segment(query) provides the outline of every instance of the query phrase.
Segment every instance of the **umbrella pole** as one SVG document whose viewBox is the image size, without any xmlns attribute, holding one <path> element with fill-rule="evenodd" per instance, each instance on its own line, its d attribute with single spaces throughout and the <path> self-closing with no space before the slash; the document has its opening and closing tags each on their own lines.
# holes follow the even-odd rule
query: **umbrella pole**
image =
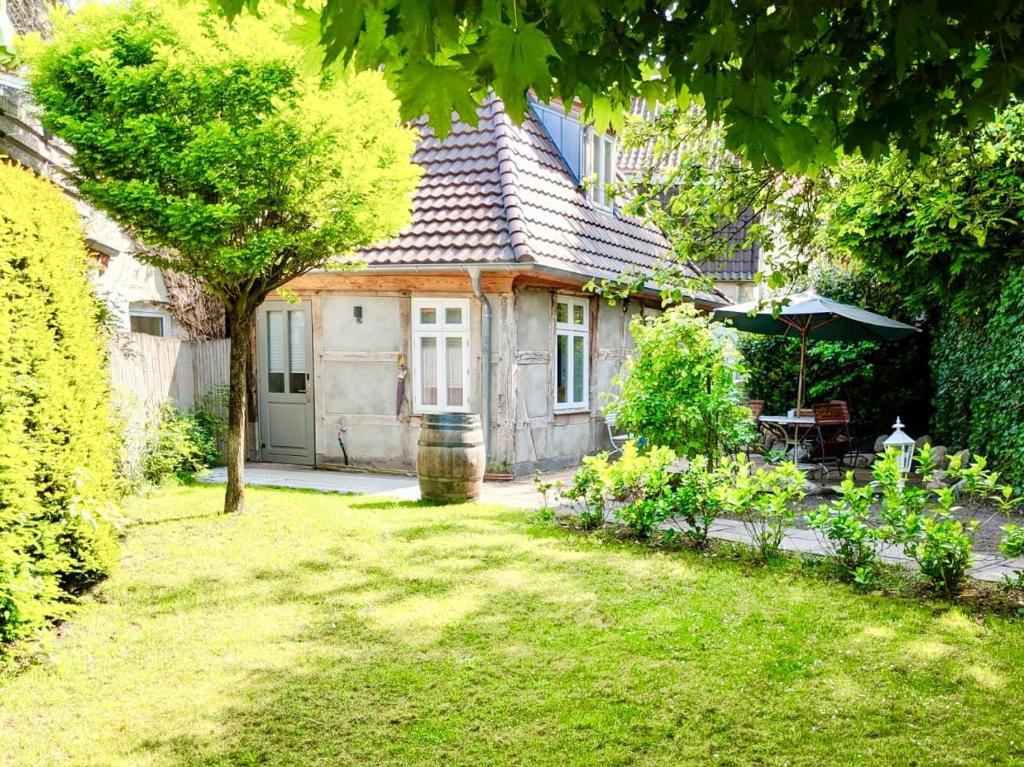
<svg viewBox="0 0 1024 767">
<path fill-rule="evenodd" d="M 807 347 L 808 343 L 808 329 L 805 325 L 801 330 L 800 357 L 798 383 L 797 406 L 798 414 L 804 405 L 805 371 Z"/>
</svg>

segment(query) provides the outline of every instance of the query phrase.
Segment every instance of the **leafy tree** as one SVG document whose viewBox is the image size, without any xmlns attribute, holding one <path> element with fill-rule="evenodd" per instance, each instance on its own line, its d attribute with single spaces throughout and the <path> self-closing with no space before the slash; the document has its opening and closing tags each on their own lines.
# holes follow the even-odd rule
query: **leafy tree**
<svg viewBox="0 0 1024 767">
<path fill-rule="evenodd" d="M 614 379 L 620 391 L 609 396 L 607 410 L 614 414 L 617 427 L 690 458 L 701 456 L 714 460 L 725 450 L 735 449 L 749 439 L 752 429 L 751 414 L 741 400 L 737 382 L 742 372 L 740 361 L 724 336 L 715 332 L 705 317 L 701 316 L 691 304 L 679 304 L 656 318 L 635 318 L 631 328 L 637 346 L 634 354 L 626 363 L 623 375 Z"/>
<path fill-rule="evenodd" d="M 1024 262 L 1024 105 L 1015 104 L 969 137 L 941 136 L 935 155 L 916 162 L 895 150 L 881 162 L 870 164 L 853 158 L 841 165 L 838 183 L 821 215 L 829 222 L 827 242 L 834 252 L 857 259 L 894 282 L 922 311 L 948 305 L 960 317 L 985 316 L 998 301 L 1004 276 Z"/>
<path fill-rule="evenodd" d="M 656 267 L 654 278 L 669 301 L 677 302 L 687 293 L 703 286 L 689 276 L 691 270 L 680 266 L 728 261 L 739 250 L 757 246 L 765 263 L 769 287 L 776 288 L 805 279 L 808 266 L 828 252 L 823 246 L 819 210 L 834 184 L 833 170 L 824 167 L 801 175 L 770 165 L 754 165 L 729 149 L 726 131 L 719 122 L 709 122 L 705 111 L 695 106 L 687 108 L 670 107 L 661 110 L 654 119 L 633 119 L 623 134 L 626 148 L 646 147 L 646 164 L 620 186 L 627 211 L 662 230 L 671 244 L 671 251 Z M 603 292 L 612 293 L 635 290 L 651 280 L 650 274 L 626 274 L 601 286 Z"/>
<path fill-rule="evenodd" d="M 600 126 L 616 120 L 634 97 L 670 104 L 696 97 L 724 125 L 727 145 L 757 164 L 795 167 L 827 161 L 835 146 L 879 155 L 892 139 L 913 152 L 930 146 L 933 135 L 975 125 L 1019 91 L 1024 75 L 1024 5 L 1014 0 L 996 0 L 982 5 L 968 0 L 825 2 L 818 0 L 747 0 L 743 2 L 602 0 L 440 3 L 417 0 L 350 0 L 317 5 L 305 12 L 309 44 L 319 39 L 328 62 L 340 57 L 366 68 L 385 67 L 409 119 L 428 112 L 436 129 L 446 129 L 453 109 L 466 120 L 475 120 L 475 105 L 492 87 L 515 115 L 522 115 L 530 88 L 543 100 L 556 95 L 569 102 L 578 97 Z M 259 0 L 218 0 L 230 15 L 270 4 Z"/>
<path fill-rule="evenodd" d="M 84 196 L 128 226 L 149 248 L 140 255 L 152 264 L 190 274 L 224 304 L 232 336 L 229 407 L 227 512 L 243 509 L 245 382 L 253 315 L 267 294 L 313 268 L 337 267 L 358 248 L 396 233 L 406 223 L 418 172 L 410 161 L 415 135 L 398 123 L 398 107 L 378 73 L 352 75 L 310 67 L 294 40 L 294 18 L 280 6 L 266 6 L 264 18 L 239 18 L 232 28 L 204 5 L 132 0 L 123 6 L 93 4 L 55 22 L 54 39 L 33 54 L 32 88 L 43 112 L 42 123 L 74 147 L 77 185 Z"/>
</svg>

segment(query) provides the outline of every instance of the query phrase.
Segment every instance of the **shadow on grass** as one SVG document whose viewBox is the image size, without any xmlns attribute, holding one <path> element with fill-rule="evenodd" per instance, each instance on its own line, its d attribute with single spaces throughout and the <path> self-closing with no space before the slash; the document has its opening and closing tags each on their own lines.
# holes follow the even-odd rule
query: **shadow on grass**
<svg viewBox="0 0 1024 767">
<path fill-rule="evenodd" d="M 909 619 L 918 654 L 905 661 L 908 639 L 891 606 L 848 595 L 827 584 L 771 583 L 772 572 L 749 573 L 739 564 L 702 563 L 698 557 L 666 557 L 612 542 L 600 545 L 567 537 L 531 536 L 504 523 L 506 514 L 425 520 L 414 514 L 371 536 L 312 552 L 284 567 L 253 567 L 250 577 L 268 589 L 265 601 L 309 604 L 318 618 L 267 645 L 269 655 L 281 641 L 302 649 L 284 664 L 247 673 L 227 708 L 203 713 L 217 725 L 139 744 L 156 762 L 207 767 L 234 765 L 393 765 L 783 763 L 787 754 L 825 765 L 834 753 L 844 753 L 844 763 L 910 763 L 901 747 L 910 721 L 916 739 L 929 739 L 941 725 L 936 706 L 951 695 L 969 704 L 943 643 L 923 644 L 932 632 L 915 607 Z M 208 580 L 150 597 L 155 604 L 188 603 L 198 590 L 209 595 L 207 606 L 252 598 L 245 586 Z M 866 662 L 890 685 L 882 707 L 872 679 L 863 676 Z M 352 508 L 397 508 L 385 503 L 352 504 Z M 433 509 L 405 501 L 399 508 Z"/>
<path fill-rule="evenodd" d="M 131 520 L 128 525 L 128 528 L 137 526 L 141 527 L 161 525 L 165 524 L 201 520 L 209 520 L 219 518 L 231 518 L 221 510 L 216 512 L 175 516 L 163 517 L 155 519 L 143 519 Z"/>
</svg>

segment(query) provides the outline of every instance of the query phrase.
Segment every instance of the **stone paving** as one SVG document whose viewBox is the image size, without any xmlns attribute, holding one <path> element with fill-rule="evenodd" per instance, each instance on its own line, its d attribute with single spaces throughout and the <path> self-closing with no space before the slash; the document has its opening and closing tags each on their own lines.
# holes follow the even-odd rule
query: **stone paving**
<svg viewBox="0 0 1024 767">
<path fill-rule="evenodd" d="M 408 475 L 317 469 L 293 465 L 260 463 L 248 465 L 246 469 L 246 485 L 254 485 L 389 497 L 405 500 L 419 500 L 417 477 Z M 532 480 L 520 478 L 512 481 L 485 482 L 481 503 L 528 509 L 539 508 L 544 503 Z M 969 575 L 979 580 L 1001 582 L 1004 578 L 1024 569 L 1024 558 L 1007 560 L 993 553 L 977 553 Z M 820 555 L 828 552 L 820 535 L 813 530 L 793 527 L 787 529 L 781 547 L 787 551 Z M 709 530 L 712 538 L 750 544 L 751 538 L 740 520 L 717 519 Z M 888 547 L 881 552 L 883 561 L 906 564 L 910 560 L 896 547 Z M 226 481 L 226 470 L 221 467 L 211 471 L 200 478 L 201 482 L 218 484 Z M 560 480 L 567 485 L 573 474 L 572 469 L 544 475 L 547 481 Z"/>
</svg>

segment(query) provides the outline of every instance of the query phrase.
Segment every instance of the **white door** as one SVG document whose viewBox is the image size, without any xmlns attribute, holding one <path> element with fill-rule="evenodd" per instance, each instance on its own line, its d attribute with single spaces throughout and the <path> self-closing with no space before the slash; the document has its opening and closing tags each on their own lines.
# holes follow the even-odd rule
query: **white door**
<svg viewBox="0 0 1024 767">
<path fill-rule="evenodd" d="M 261 306 L 257 319 L 257 365 L 259 384 L 259 422 L 262 460 L 313 465 L 315 461 L 313 420 L 312 363 L 312 334 L 310 301 L 302 301 L 296 304 L 280 301 L 268 301 Z"/>
</svg>

